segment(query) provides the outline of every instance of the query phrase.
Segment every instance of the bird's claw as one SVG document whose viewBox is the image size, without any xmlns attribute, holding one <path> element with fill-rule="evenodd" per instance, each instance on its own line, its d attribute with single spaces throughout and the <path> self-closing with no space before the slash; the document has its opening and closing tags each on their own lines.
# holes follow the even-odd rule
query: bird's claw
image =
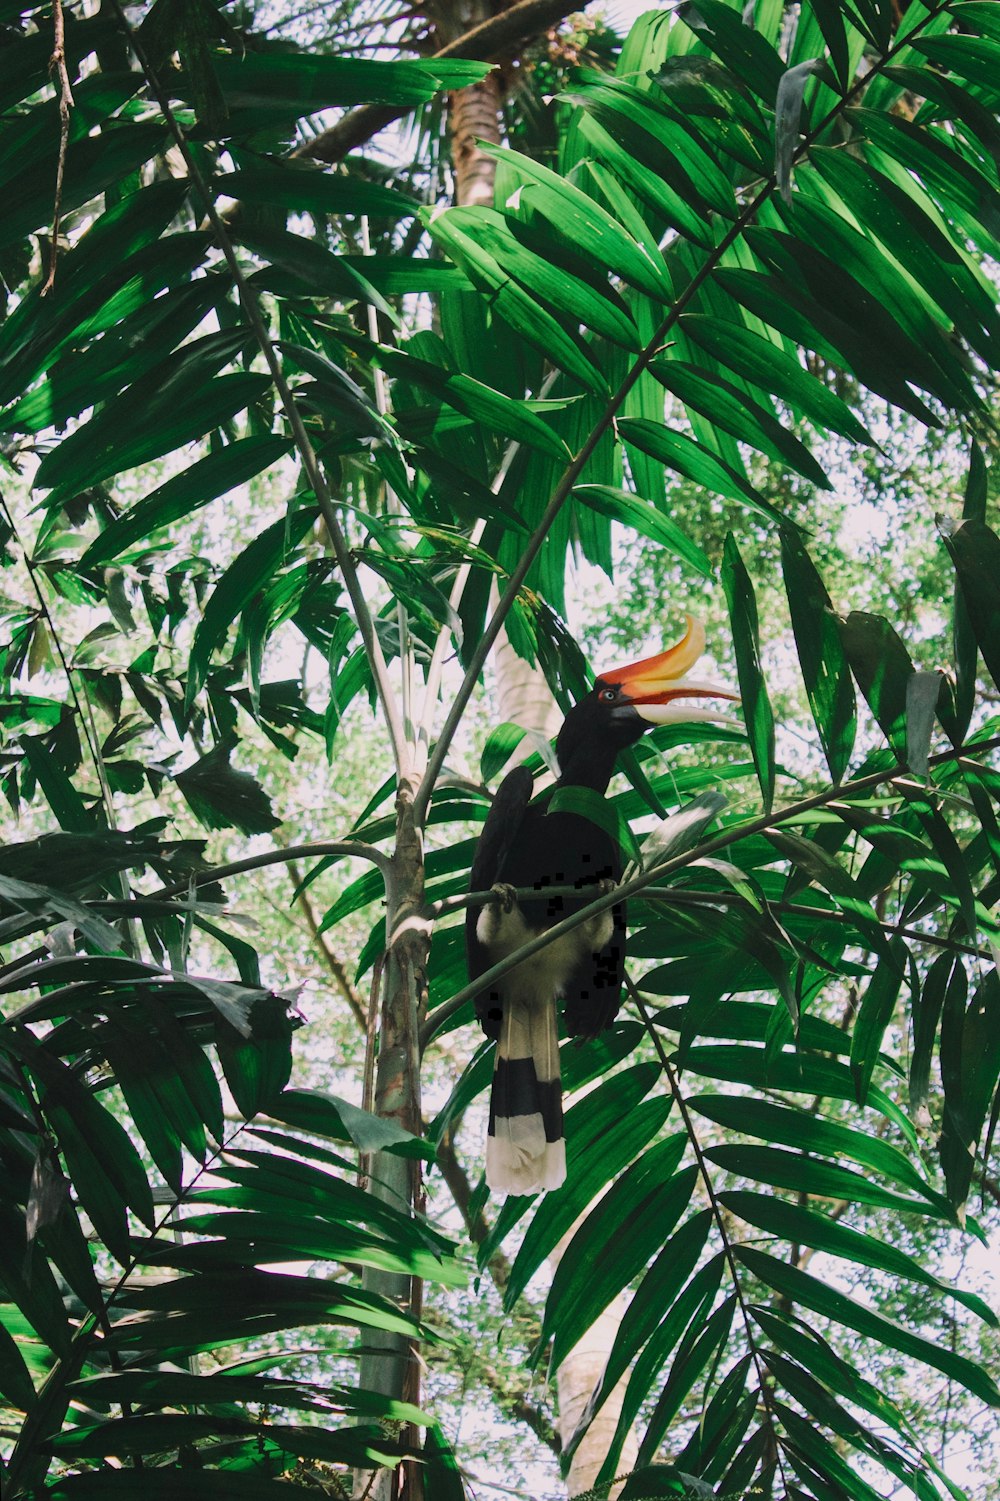
<svg viewBox="0 0 1000 1501">
<path fill-rule="evenodd" d="M 610 894 L 616 890 L 618 883 L 611 877 L 605 877 L 596 883 L 596 894 L 602 897 Z"/>
<path fill-rule="evenodd" d="M 517 904 L 516 888 L 508 883 L 498 882 L 491 887 L 492 898 L 502 909 L 507 914 L 511 913 Z"/>
</svg>

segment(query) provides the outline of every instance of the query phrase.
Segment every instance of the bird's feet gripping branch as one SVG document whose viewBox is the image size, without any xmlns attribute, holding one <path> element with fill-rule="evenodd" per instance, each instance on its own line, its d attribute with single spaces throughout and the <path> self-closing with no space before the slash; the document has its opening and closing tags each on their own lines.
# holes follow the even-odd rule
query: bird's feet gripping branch
<svg viewBox="0 0 1000 1501">
<path fill-rule="evenodd" d="M 622 860 L 617 844 L 602 827 L 578 814 L 548 808 L 555 788 L 578 785 L 604 795 L 619 751 L 637 742 L 650 726 L 679 721 L 718 718 L 721 711 L 690 706 L 691 699 L 739 697 L 724 686 L 685 677 L 705 648 L 704 627 L 688 616 L 685 637 L 667 652 L 601 675 L 588 695 L 569 711 L 556 740 L 559 780 L 532 803 L 533 777 L 524 765 L 514 769 L 500 785 L 480 838 L 472 871 L 471 890 L 493 889 L 494 899 L 466 916 L 468 970 L 472 980 L 613 888 L 621 878 Z M 580 1038 L 593 1036 L 612 1024 L 619 1007 L 625 955 L 625 905 L 620 901 L 559 936 L 476 995 L 476 1012 L 487 1036 L 497 1040 L 486 1157 L 486 1178 L 493 1191 L 525 1194 L 560 1186 L 566 1174 L 559 1061 L 557 1001 L 563 1000 L 567 1034 Z M 514 893 L 528 889 L 539 895 L 518 901 Z"/>
</svg>

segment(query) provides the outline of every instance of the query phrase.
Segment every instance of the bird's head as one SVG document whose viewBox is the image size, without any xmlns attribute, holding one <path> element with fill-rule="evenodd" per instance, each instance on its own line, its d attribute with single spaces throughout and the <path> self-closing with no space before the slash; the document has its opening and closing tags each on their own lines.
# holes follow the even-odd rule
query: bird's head
<svg viewBox="0 0 1000 1501">
<path fill-rule="evenodd" d="M 728 687 L 708 681 L 691 679 L 686 676 L 705 649 L 705 632 L 702 623 L 688 615 L 685 636 L 669 650 L 627 666 L 606 671 L 598 677 L 590 693 L 568 713 L 557 741 L 557 753 L 565 777 L 584 743 L 591 745 L 597 742 L 614 753 L 633 744 L 652 726 L 678 722 L 720 719 L 722 710 L 696 706 L 691 700 L 715 699 L 738 701 L 739 695 Z"/>
</svg>

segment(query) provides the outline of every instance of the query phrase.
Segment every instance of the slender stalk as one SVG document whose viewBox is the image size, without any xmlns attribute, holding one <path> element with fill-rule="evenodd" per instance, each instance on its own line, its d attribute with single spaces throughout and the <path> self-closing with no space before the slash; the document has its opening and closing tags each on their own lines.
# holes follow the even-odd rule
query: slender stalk
<svg viewBox="0 0 1000 1501">
<path fill-rule="evenodd" d="M 592 917 L 637 894 L 643 893 L 658 880 L 751 836 L 765 833 L 772 827 L 795 819 L 815 809 L 843 801 L 893 779 L 908 768 L 902 760 L 892 766 L 812 795 L 780 809 L 732 824 L 717 835 L 622 883 L 617 888 L 563 919 L 485 971 L 475 980 L 464 986 L 430 1015 L 421 1030 L 421 1047 L 425 1048 L 441 1025 L 466 1002 L 523 962 Z M 983 754 L 1000 747 L 1000 736 L 937 753 L 929 758 L 929 765 L 936 765 L 974 754 Z"/>
<path fill-rule="evenodd" d="M 373 846 L 364 843 L 349 841 L 316 841 L 265 852 L 193 873 L 189 880 L 164 887 L 152 895 L 159 897 L 171 896 L 193 887 L 197 888 L 236 875 L 299 859 L 356 856 L 366 859 L 378 867 L 383 874 L 387 874 L 391 864 L 389 857 Z"/>
<path fill-rule="evenodd" d="M 65 43 L 65 22 L 62 0 L 52 0 L 54 42 L 49 64 L 49 73 L 59 78 L 59 93 L 60 135 L 54 196 L 48 275 L 41 293 L 44 298 L 55 285 L 66 158 L 68 149 L 70 128 L 70 112 L 75 103 L 66 62 Z"/>
<path fill-rule="evenodd" d="M 370 609 L 362 589 L 357 570 L 324 475 L 256 301 L 237 258 L 231 237 L 216 209 L 207 184 L 171 106 L 139 34 L 131 26 L 119 0 L 109 1 L 146 77 L 184 162 L 234 281 L 243 312 L 264 359 L 291 430 L 298 454 L 322 515 L 364 645 L 387 726 L 398 776 L 404 776 L 409 770 L 409 755 L 405 732 Z"/>
<path fill-rule="evenodd" d="M 746 905 L 745 899 L 735 892 L 700 890 L 670 886 L 650 886 L 643 893 L 643 900 L 660 902 L 666 905 L 700 908 Z M 959 953 L 991 963 L 990 951 L 934 934 L 876 919 L 877 926 L 890 936 L 898 936 L 952 953 Z M 824 908 L 777 899 L 766 904 L 772 912 L 806 917 L 814 920 L 854 925 L 852 915 L 834 908 Z M 434 918 L 469 907 L 482 906 L 496 899 L 493 890 L 461 894 L 429 904 L 425 911 Z M 583 893 L 578 886 L 558 886 L 544 887 L 545 898 L 580 898 Z M 517 888 L 514 893 L 518 903 L 538 899 L 538 888 Z M 101 910 L 109 904 L 95 904 L 96 910 Z"/>
</svg>

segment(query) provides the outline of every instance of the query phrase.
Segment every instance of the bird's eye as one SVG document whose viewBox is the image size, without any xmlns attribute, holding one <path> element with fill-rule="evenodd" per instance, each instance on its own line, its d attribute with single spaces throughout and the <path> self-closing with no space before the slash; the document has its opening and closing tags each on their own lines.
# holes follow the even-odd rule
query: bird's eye
<svg viewBox="0 0 1000 1501">
<path fill-rule="evenodd" d="M 614 702 L 618 696 L 618 689 L 614 687 L 606 687 L 600 691 L 600 699 L 605 702 Z"/>
</svg>

